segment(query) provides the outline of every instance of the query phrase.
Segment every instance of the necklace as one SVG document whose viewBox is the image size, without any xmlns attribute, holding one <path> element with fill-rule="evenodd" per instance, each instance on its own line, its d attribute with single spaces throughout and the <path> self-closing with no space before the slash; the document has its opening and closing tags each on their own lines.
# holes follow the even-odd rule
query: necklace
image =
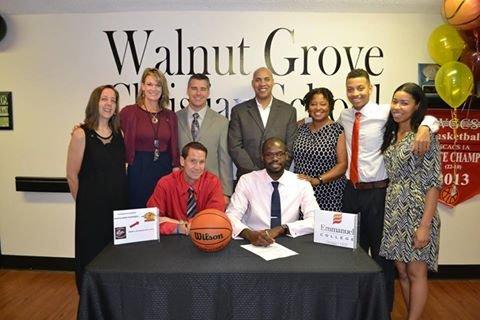
<svg viewBox="0 0 480 320">
<path fill-rule="evenodd" d="M 113 131 L 111 131 L 109 136 L 107 137 L 105 137 L 101 136 L 95 129 L 95 135 L 99 138 L 103 140 L 108 140 L 112 137 L 113 133 Z"/>
<path fill-rule="evenodd" d="M 158 122 L 158 117 L 157 119 L 158 112 L 154 113 L 150 113 L 151 115 L 151 120 L 153 124 L 159 123 Z"/>
<path fill-rule="evenodd" d="M 144 105 L 145 110 L 149 115 L 150 113 L 151 121 L 153 124 L 157 124 L 158 122 L 158 115 L 160 111 L 161 110 L 154 112 L 149 111 L 146 105 Z"/>
<path fill-rule="evenodd" d="M 158 136 L 158 127 L 159 127 L 158 123 L 159 119 L 157 118 L 159 113 L 163 110 L 160 110 L 154 113 L 149 111 L 148 110 L 146 106 L 142 106 L 144 107 L 140 109 L 143 110 L 146 114 L 148 118 L 149 113 L 151 117 L 151 125 L 153 133 L 153 147 L 154 145 L 153 160 L 154 162 L 158 160 L 160 155 L 160 149 L 159 151 L 160 143 Z"/>
</svg>

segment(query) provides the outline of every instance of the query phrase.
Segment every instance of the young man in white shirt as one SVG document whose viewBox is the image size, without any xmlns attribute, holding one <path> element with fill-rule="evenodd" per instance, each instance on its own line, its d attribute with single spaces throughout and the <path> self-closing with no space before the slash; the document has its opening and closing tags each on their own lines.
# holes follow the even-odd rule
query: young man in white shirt
<svg viewBox="0 0 480 320">
<path fill-rule="evenodd" d="M 313 233 L 314 220 L 314 212 L 319 209 L 312 187 L 307 181 L 299 179 L 296 174 L 285 170 L 288 155 L 285 143 L 281 139 L 273 137 L 266 140 L 262 146 L 262 158 L 265 169 L 251 172 L 241 176 L 239 180 L 227 210 L 227 214 L 232 223 L 233 231 L 233 237 L 242 237 L 258 246 L 267 246 L 272 243 L 277 236 L 287 234 L 293 237 Z M 278 190 L 277 197 L 277 203 L 274 202 L 276 189 Z M 303 220 L 300 219 L 303 213 Z"/>
<path fill-rule="evenodd" d="M 348 180 L 343 197 L 343 212 L 360 213 L 360 245 L 382 267 L 385 276 L 388 302 L 391 310 L 393 305 L 394 289 L 394 263 L 378 255 L 382 238 L 386 191 L 388 180 L 381 151 L 385 127 L 390 111 L 390 105 L 379 105 L 370 101 L 372 89 L 368 73 L 362 69 L 354 69 L 347 76 L 346 83 L 347 97 L 354 108 L 344 109 L 340 115 L 339 122 L 344 127 L 346 139 L 348 161 L 349 165 L 346 174 Z M 412 150 L 418 154 L 423 154 L 428 150 L 430 143 L 430 131 L 434 132 L 438 131 L 439 124 L 437 119 L 427 115 L 418 130 Z M 357 127 L 358 142 L 355 138 L 354 127 Z M 356 166 L 351 163 L 357 156 Z"/>
</svg>

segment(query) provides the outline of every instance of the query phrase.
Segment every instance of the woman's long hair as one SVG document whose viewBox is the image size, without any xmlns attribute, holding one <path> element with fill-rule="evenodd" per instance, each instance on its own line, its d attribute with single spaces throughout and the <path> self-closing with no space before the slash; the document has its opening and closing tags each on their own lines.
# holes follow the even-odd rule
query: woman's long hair
<svg viewBox="0 0 480 320">
<path fill-rule="evenodd" d="M 163 109 L 167 107 L 169 103 L 169 92 L 167 80 L 162 72 L 155 68 L 146 68 L 143 73 L 141 79 L 141 84 L 143 85 L 147 76 L 152 76 L 161 86 L 162 92 L 158 102 L 160 109 Z M 136 103 L 140 106 L 145 104 L 145 99 L 143 91 L 140 89 L 137 96 Z"/>
<path fill-rule="evenodd" d="M 117 90 L 111 85 L 104 85 L 98 87 L 94 89 L 90 96 L 85 112 L 84 127 L 89 129 L 94 130 L 98 127 L 99 121 L 99 105 L 100 99 L 102 92 L 106 89 L 110 89 L 115 92 L 116 100 L 115 110 L 113 116 L 109 120 L 109 126 L 115 134 L 119 134 L 120 132 L 119 109 L 119 94 Z"/>
<path fill-rule="evenodd" d="M 414 83 L 408 82 L 410 83 L 405 83 L 398 87 L 394 92 L 392 99 L 396 92 L 401 91 L 405 92 L 411 95 L 415 102 L 418 106 L 417 110 L 412 114 L 410 121 L 413 132 L 417 132 L 418 128 L 423 120 L 426 112 L 427 107 L 426 102 L 425 96 L 421 87 Z M 394 120 L 390 111 L 388 119 L 386 123 L 383 142 L 381 149 L 382 153 L 392 144 L 396 142 L 396 136 L 398 129 L 398 124 Z"/>
</svg>

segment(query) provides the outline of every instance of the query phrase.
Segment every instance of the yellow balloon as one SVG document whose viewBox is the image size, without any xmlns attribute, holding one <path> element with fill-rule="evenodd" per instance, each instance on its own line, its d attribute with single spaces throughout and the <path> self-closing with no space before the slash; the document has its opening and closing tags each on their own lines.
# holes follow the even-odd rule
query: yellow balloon
<svg viewBox="0 0 480 320">
<path fill-rule="evenodd" d="M 438 27 L 431 33 L 428 42 L 428 50 L 430 55 L 435 62 L 441 65 L 448 62 L 453 61 L 457 61 L 461 54 L 465 46 L 465 42 L 454 27 L 445 24 Z"/>
<path fill-rule="evenodd" d="M 473 75 L 470 69 L 464 64 L 459 62 L 453 61 L 444 64 L 438 71 L 435 77 L 435 86 L 438 94 L 449 106 L 455 109 L 459 107 L 469 96 L 472 92 L 473 86 Z"/>
</svg>

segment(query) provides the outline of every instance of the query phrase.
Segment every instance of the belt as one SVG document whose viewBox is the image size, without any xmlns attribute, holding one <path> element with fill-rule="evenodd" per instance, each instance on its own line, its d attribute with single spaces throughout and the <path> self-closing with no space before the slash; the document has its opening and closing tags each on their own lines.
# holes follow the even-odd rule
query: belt
<svg viewBox="0 0 480 320">
<path fill-rule="evenodd" d="M 359 182 L 355 184 L 353 183 L 349 180 L 347 180 L 350 185 L 355 189 L 362 190 L 374 189 L 385 188 L 388 186 L 390 180 L 386 179 L 385 180 L 369 182 Z"/>
</svg>

